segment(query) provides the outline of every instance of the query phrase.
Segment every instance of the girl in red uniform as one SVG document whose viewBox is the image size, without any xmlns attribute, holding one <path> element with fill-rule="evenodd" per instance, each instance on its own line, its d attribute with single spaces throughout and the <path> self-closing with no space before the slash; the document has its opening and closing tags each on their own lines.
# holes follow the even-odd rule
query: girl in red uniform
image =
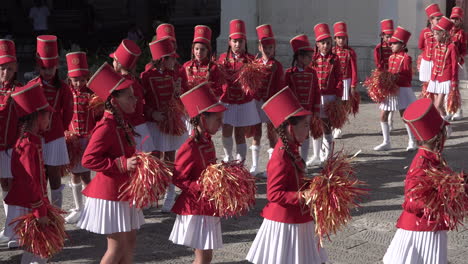
<svg viewBox="0 0 468 264">
<path fill-rule="evenodd" d="M 159 126 L 158 122 L 167 119 L 167 113 L 169 110 L 169 103 L 177 97 L 180 91 L 177 90 L 175 84 L 176 74 L 174 70 L 174 66 L 177 54 L 170 38 L 165 38 L 149 43 L 154 65 L 153 69 L 142 74 L 142 80 L 145 92 L 145 113 L 148 120 L 148 126 L 153 138 L 154 150 L 160 153 L 160 157 L 174 163 L 176 150 L 179 149 L 187 137 L 187 133 L 180 135 L 173 135 L 162 132 Z M 169 212 L 174 204 L 175 194 L 174 184 L 171 184 L 168 188 L 162 210 L 164 212 Z"/>
<path fill-rule="evenodd" d="M 20 84 L 16 80 L 17 64 L 16 57 L 15 44 L 13 41 L 5 39 L 0 39 L 0 180 L 2 191 L 2 201 L 6 196 L 12 184 L 11 156 L 17 137 L 17 118 L 16 113 L 11 95 L 17 88 Z M 9 238 L 1 230 L 0 235 L 0 243 L 8 242 Z M 3 202 L 4 210 L 6 216 L 8 211 L 8 205 Z M 17 241 L 10 241 L 9 246 L 14 247 L 17 245 Z"/>
<path fill-rule="evenodd" d="M 245 161 L 247 149 L 245 135 L 245 128 L 260 123 L 260 119 L 253 96 L 244 92 L 240 84 L 237 80 L 239 70 L 243 67 L 244 64 L 254 59 L 252 55 L 247 52 L 246 45 L 246 33 L 244 20 L 236 19 L 230 22 L 229 46 L 227 52 L 220 55 L 218 62 L 222 66 L 222 70 L 227 74 L 227 78 L 226 82 L 223 86 L 223 93 L 219 99 L 226 106 L 227 110 L 225 113 L 222 131 L 222 143 L 225 156 L 223 160 L 229 161 L 234 159 L 232 155 L 233 143 L 233 132 L 236 143 L 236 150 L 237 154 L 235 158 L 240 161 Z"/>
<path fill-rule="evenodd" d="M 408 123 L 416 138 L 418 140 L 419 148 L 408 170 L 405 182 L 405 196 L 403 206 L 403 210 L 396 224 L 397 230 L 395 235 L 383 259 L 384 264 L 427 263 L 447 263 L 447 233 L 448 227 L 443 223 L 438 223 L 434 221 L 429 221 L 423 214 L 423 210 L 429 202 L 422 199 L 414 199 L 411 195 L 412 189 L 418 187 L 422 180 L 430 177 L 426 172 L 428 169 L 439 166 L 443 162 L 442 153 L 444 144 L 446 140 L 446 126 L 448 123 L 442 119 L 430 100 L 426 98 L 415 102 L 408 107 L 403 116 L 404 121 Z"/>
<path fill-rule="evenodd" d="M 285 77 L 285 84 L 292 90 L 302 107 L 318 117 L 320 113 L 320 93 L 316 71 L 310 66 L 313 56 L 313 50 L 306 35 L 302 34 L 291 39 L 290 43 L 294 53 L 292 64 L 292 67 L 286 70 Z M 306 161 L 309 166 L 320 164 L 319 154 L 322 143 L 322 138 L 313 138 L 313 147 L 314 155 L 307 161 L 310 143 L 310 136 L 302 142 L 301 149 L 301 157 Z"/>
<path fill-rule="evenodd" d="M 315 233 L 315 225 L 309 211 L 304 206 L 304 201 L 299 190 L 304 186 L 305 164 L 299 153 L 299 145 L 308 137 L 310 124 L 310 111 L 303 109 L 290 89 L 286 87 L 269 99 L 262 107 L 276 128 L 279 138 L 271 159 L 268 164 L 267 169 L 268 176 L 267 183 L 267 195 L 268 203 L 262 211 L 263 222 L 249 251 L 246 259 L 256 264 L 281 264 L 286 263 L 290 264 L 323 263 L 327 261 L 327 256 L 325 250 L 318 246 Z"/>
<path fill-rule="evenodd" d="M 462 8 L 458 7 L 453 7 L 450 18 L 454 25 L 451 31 L 450 30 L 451 39 L 454 44 L 457 48 L 458 53 L 459 57 L 458 61 L 459 67 L 458 72 L 459 70 L 459 79 L 464 73 L 464 58 L 466 54 L 467 48 L 467 44 L 466 33 L 463 29 L 463 24 L 464 12 Z M 451 119 L 454 120 L 460 120 L 463 118 L 462 105 L 460 107 L 456 113 L 454 113 Z"/>
<path fill-rule="evenodd" d="M 421 32 L 419 37 L 418 46 L 422 53 L 422 58 L 420 63 L 419 76 L 419 80 L 422 82 L 428 82 L 431 80 L 431 76 L 433 64 L 433 49 L 436 44 L 436 40 L 433 33 L 434 28 L 442 17 L 442 14 L 438 5 L 439 4 L 432 4 L 427 6 L 425 10 L 427 17 L 428 21 L 427 26 Z"/>
<path fill-rule="evenodd" d="M 46 167 L 46 171 L 50 185 L 51 191 L 51 203 L 60 208 L 62 205 L 62 193 L 64 186 L 61 182 L 62 172 L 61 166 L 69 164 L 69 160 L 67 148 L 64 135 L 64 132 L 69 126 L 73 116 L 73 97 L 71 92 L 67 85 L 59 79 L 57 68 L 58 64 L 58 58 L 57 37 L 52 35 L 43 35 L 37 37 L 37 60 L 40 76 L 30 81 L 31 84 L 40 84 L 49 103 L 55 110 L 51 115 L 51 122 L 43 135 L 44 144 L 43 148 L 44 160 Z"/>
<path fill-rule="evenodd" d="M 31 83 L 23 87 L 17 89 L 11 95 L 15 103 L 16 112 L 19 119 L 19 137 L 15 145 L 11 158 L 11 165 L 13 180 L 8 194 L 5 199 L 5 203 L 8 204 L 7 223 L 5 230 L 5 235 L 11 238 L 16 236 L 14 231 L 15 225 L 9 225 L 14 219 L 32 212 L 41 225 L 48 225 L 47 208 L 50 203 L 47 196 L 47 182 L 42 151 L 42 142 L 40 134 L 48 128 L 50 120 L 50 114 L 54 111 L 47 102 L 39 83 Z M 46 263 L 47 260 L 31 253 L 25 251 L 22 256 L 21 263 Z"/>
<path fill-rule="evenodd" d="M 68 70 L 69 89 L 73 95 L 73 117 L 67 131 L 78 136 L 83 152 L 89 142 L 89 138 L 96 122 L 91 108 L 90 110 L 89 103 L 94 93 L 87 87 L 87 81 L 89 77 L 89 73 L 86 55 L 86 52 L 73 52 L 66 55 Z M 81 166 L 81 156 L 74 168 L 71 168 L 71 185 L 73 198 L 75 203 L 75 207 L 65 219 L 67 223 L 76 223 L 79 219 L 83 208 L 82 187 L 90 183 L 90 170 Z"/>
<path fill-rule="evenodd" d="M 397 79 L 396 83 L 399 88 L 398 94 L 390 96 L 383 102 L 380 104 L 381 116 L 381 126 L 383 137 L 383 143 L 375 147 L 374 150 L 379 151 L 383 151 L 391 149 L 390 134 L 388 119 L 388 114 L 393 111 L 399 111 L 401 116 L 409 104 L 416 100 L 411 84 L 412 76 L 412 58 L 407 54 L 406 45 L 411 35 L 411 33 L 401 27 L 398 27 L 390 40 L 393 54 L 389 57 L 388 68 L 389 72 L 397 75 Z M 416 149 L 416 144 L 408 125 L 405 125 L 409 139 L 406 151 L 412 151 Z"/>
<path fill-rule="evenodd" d="M 103 118 L 97 123 L 83 156 L 82 163 L 84 167 L 97 172 L 95 176 L 82 192 L 87 197 L 85 207 L 77 225 L 81 228 L 97 234 L 105 234 L 107 238 L 107 250 L 100 263 L 132 263 L 134 249 L 136 242 L 136 231 L 145 221 L 141 210 L 130 206 L 129 201 L 119 200 L 120 188 L 128 179 L 131 171 L 135 169 L 137 162 L 134 156 L 136 150 L 135 133 L 132 127 L 124 117 L 135 112 L 137 100 L 133 93 L 133 81 L 125 78 L 115 72 L 109 64 L 104 63 L 88 82 L 89 88 L 105 102 L 105 112 Z"/>
<path fill-rule="evenodd" d="M 343 85 L 341 75 L 340 61 L 337 55 L 332 52 L 331 35 L 328 25 L 324 23 L 315 25 L 314 30 L 316 38 L 316 50 L 311 64 L 317 73 L 321 97 L 321 104 L 320 117 L 322 118 L 324 125 L 324 139 L 320 156 L 320 160 L 324 161 L 328 159 L 333 142 L 332 129 L 328 116 L 325 110 L 328 103 L 338 100 L 341 101 L 343 94 Z"/>
<path fill-rule="evenodd" d="M 335 45 L 331 51 L 338 56 L 340 64 L 340 68 L 343 85 L 343 91 L 342 100 L 346 101 L 350 100 L 351 94 L 359 92 L 356 89 L 358 80 L 357 71 L 357 57 L 355 52 L 352 48 L 348 46 L 348 41 L 347 26 L 345 22 L 340 21 L 334 24 L 334 33 Z M 342 131 L 339 127 L 334 129 L 333 138 L 342 138 Z"/>
<path fill-rule="evenodd" d="M 381 29 L 380 38 L 380 42 L 374 49 L 374 62 L 377 69 L 384 71 L 388 71 L 388 59 L 392 53 L 391 46 L 389 42 L 394 32 L 393 20 L 389 19 L 385 19 L 380 22 Z M 392 131 L 393 127 L 393 112 L 389 112 L 388 118 L 389 130 Z"/>
<path fill-rule="evenodd" d="M 154 150 L 154 144 L 148 128 L 144 114 L 144 95 L 143 88 L 137 76 L 136 78 L 136 64 L 141 52 L 139 46 L 134 42 L 128 39 L 124 39 L 114 53 L 110 54 L 110 57 L 113 58 L 113 69 L 127 79 L 133 81 L 133 86 L 134 94 L 137 99 L 137 106 L 134 113 L 130 114 L 127 118 L 136 131 L 135 140 L 137 144 L 137 150 L 145 152 L 150 152 Z"/>
<path fill-rule="evenodd" d="M 437 42 L 433 49 L 432 57 L 434 63 L 431 76 L 427 90 L 429 92 L 435 94 L 434 103 L 435 106 L 443 118 L 449 119 L 445 109 L 445 98 L 449 93 L 452 90 L 458 89 L 458 62 L 459 58 L 456 46 L 452 43 L 450 33 L 454 23 L 444 16 L 442 17 L 437 25 L 433 27 L 434 35 Z M 448 136 L 450 136 L 451 130 L 450 126 L 448 126 Z"/>
<path fill-rule="evenodd" d="M 169 240 L 176 244 L 184 245 L 195 249 L 195 258 L 194 263 L 211 263 L 213 254 L 213 250 L 221 248 L 223 246 L 220 220 L 219 216 L 215 215 L 215 210 L 208 201 L 199 199 L 200 191 L 200 187 L 197 182 L 205 168 L 210 165 L 216 163 L 216 154 L 214 145 L 211 136 L 215 134 L 222 125 L 223 113 L 226 109 L 210 91 L 206 81 L 180 96 L 191 119 L 193 130 L 189 139 L 182 145 L 178 151 L 175 163 L 175 169 L 173 177 L 173 181 L 182 191 L 175 204 L 172 210 L 177 216 Z"/>
<path fill-rule="evenodd" d="M 262 123 L 267 123 L 267 128 L 271 126 L 271 123 L 269 119 L 261 108 L 262 104 L 267 100 L 284 86 L 284 72 L 282 64 L 275 59 L 275 54 L 276 44 L 271 26 L 267 24 L 256 27 L 259 42 L 258 47 L 261 57 L 254 62 L 268 66 L 264 70 L 266 74 L 262 81 L 262 85 L 254 95 L 256 106 L 261 122 L 253 127 L 254 132 L 251 149 L 252 153 L 252 166 L 249 172 L 253 175 L 257 175 L 259 172 L 260 143 L 262 134 Z M 276 136 L 272 128 L 269 128 L 267 133 L 270 147 L 268 151 L 270 157 L 276 142 Z M 262 176 L 267 176 L 263 172 Z"/>
</svg>

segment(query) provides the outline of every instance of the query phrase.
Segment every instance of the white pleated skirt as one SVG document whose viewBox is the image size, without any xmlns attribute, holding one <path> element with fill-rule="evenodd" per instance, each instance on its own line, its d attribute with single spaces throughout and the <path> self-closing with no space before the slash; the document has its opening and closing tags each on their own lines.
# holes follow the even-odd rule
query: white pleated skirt
<svg viewBox="0 0 468 264">
<path fill-rule="evenodd" d="M 270 122 L 270 120 L 268 116 L 266 114 L 262 108 L 264 101 L 262 100 L 255 100 L 255 102 L 257 110 L 261 123 L 266 123 Z"/>
<path fill-rule="evenodd" d="M 148 122 L 147 125 L 152 136 L 154 147 L 153 151 L 154 150 L 162 152 L 173 151 L 177 150 L 185 141 L 188 137 L 188 133 L 187 132 L 180 136 L 171 135 L 161 132 L 159 128 L 156 123 L 152 122 Z"/>
<path fill-rule="evenodd" d="M 43 153 L 44 161 L 45 165 L 54 166 L 59 166 L 66 165 L 70 163 L 66 144 L 65 137 L 61 137 L 61 138 L 56 139 L 47 143 L 45 143 L 44 139 L 42 139 L 43 145 Z"/>
<path fill-rule="evenodd" d="M 177 215 L 169 240 L 176 244 L 183 245 L 196 249 L 207 250 L 211 249 L 214 250 L 219 249 L 223 247 L 221 227 L 221 220 L 219 217 L 200 215 Z"/>
<path fill-rule="evenodd" d="M 241 127 L 252 126 L 257 124 L 261 122 L 260 117 L 258 113 L 257 106 L 255 100 L 250 100 L 252 101 L 242 104 L 231 104 L 223 103 L 227 109 L 224 113 L 224 118 L 223 122 L 234 127 Z"/>
<path fill-rule="evenodd" d="M 128 232 L 134 230 L 139 229 L 145 222 L 142 210 L 134 207 L 130 207 L 128 201 L 112 201 L 89 197 L 86 197 L 86 203 L 80 218 L 77 224 L 79 228 L 84 229 L 97 234 L 109 234 L 121 232 Z"/>
<path fill-rule="evenodd" d="M 401 229 L 397 229 L 394 237 L 383 259 L 384 264 L 443 264 L 448 262 L 447 251 L 447 231 L 439 231 L 435 232 L 427 231 L 410 231 Z"/>
<path fill-rule="evenodd" d="M 432 81 L 429 81 L 429 84 L 427 88 L 427 91 L 432 93 L 439 94 L 448 94 L 450 91 L 451 85 L 451 81 L 443 81 L 445 82 L 434 81 L 430 80 Z"/>
<path fill-rule="evenodd" d="M 387 111 L 394 111 L 406 109 L 410 104 L 416 100 L 416 97 L 412 89 L 412 87 L 400 87 L 399 89 L 399 93 L 396 95 L 387 97 L 384 102 L 380 103 L 380 107 L 379 105 L 380 110 Z"/>
<path fill-rule="evenodd" d="M 433 63 L 432 61 L 428 61 L 424 59 L 421 59 L 419 74 L 419 80 L 422 82 L 426 82 L 430 81 L 432 71 Z"/>
<path fill-rule="evenodd" d="M 0 153 L 0 178 L 13 178 L 12 172 L 11 169 L 11 161 L 12 149 L 7 149 L 9 150 L 1 150 Z"/>
<path fill-rule="evenodd" d="M 148 152 L 154 151 L 155 149 L 153 141 L 153 138 L 148 127 L 148 123 L 144 123 L 135 127 L 135 131 L 139 134 L 139 136 L 135 136 L 136 147 L 137 151 Z"/>
<path fill-rule="evenodd" d="M 251 262 L 257 264 L 318 264 L 325 263 L 328 259 L 326 250 L 318 246 L 318 239 L 315 233 L 315 225 L 313 221 L 300 224 L 290 224 L 264 219 L 264 220 L 247 255 L 246 259 Z"/>
<path fill-rule="evenodd" d="M 71 172 L 77 174 L 75 173 L 80 173 L 89 172 L 90 170 L 82 166 L 82 157 L 80 157 L 80 161 L 78 163 L 75 167 L 71 169 Z M 89 138 L 80 138 L 80 144 L 83 151 L 85 150 L 89 142 Z"/>
<path fill-rule="evenodd" d="M 351 78 L 348 78 L 343 80 L 343 93 L 342 100 L 345 101 L 349 100 L 350 95 L 351 91 L 350 92 L 351 86 Z"/>
<path fill-rule="evenodd" d="M 336 95 L 322 95 L 321 96 L 320 114 L 320 118 L 328 118 L 328 116 L 325 110 L 326 109 L 326 105 L 331 102 L 336 101 Z"/>
<path fill-rule="evenodd" d="M 16 239 L 17 235 L 15 234 L 14 229 L 16 225 L 12 224 L 10 224 L 15 218 L 23 216 L 31 212 L 31 209 L 19 206 L 13 205 L 8 205 L 8 209 L 6 217 L 5 224 L 4 235 L 9 238 L 12 239 Z"/>
</svg>

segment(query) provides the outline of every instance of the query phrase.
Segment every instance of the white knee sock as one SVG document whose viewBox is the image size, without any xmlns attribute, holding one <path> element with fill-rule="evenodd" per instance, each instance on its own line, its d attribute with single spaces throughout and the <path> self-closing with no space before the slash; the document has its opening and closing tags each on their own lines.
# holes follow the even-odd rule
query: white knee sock
<svg viewBox="0 0 468 264">
<path fill-rule="evenodd" d="M 252 167 L 256 167 L 258 168 L 259 155 L 261 147 L 260 146 L 260 145 L 253 145 L 249 148 L 251 149 L 252 157 Z"/>
<path fill-rule="evenodd" d="M 83 196 L 81 192 L 82 190 L 82 184 L 81 182 L 77 184 L 71 183 L 72 193 L 76 208 L 76 210 L 81 211 L 83 208 Z"/>
<path fill-rule="evenodd" d="M 51 201 L 52 205 L 56 206 L 56 207 L 61 209 L 62 208 L 63 196 L 63 192 L 62 194 L 65 185 L 63 183 L 59 188 L 55 190 L 51 190 Z"/>
<path fill-rule="evenodd" d="M 244 161 L 246 159 L 247 147 L 246 143 L 242 143 L 244 144 L 237 144 L 236 147 L 237 156 L 236 158 L 240 161 Z"/>
<path fill-rule="evenodd" d="M 383 143 L 387 144 L 390 143 L 390 138 L 389 123 L 387 122 L 380 122 L 381 124 L 382 133 L 383 137 Z"/>
<path fill-rule="evenodd" d="M 2 193 L 2 199 L 5 213 L 5 217 L 6 217 L 8 210 L 8 206 L 5 202 L 4 200 L 8 194 L 8 192 L 4 191 Z"/>
<path fill-rule="evenodd" d="M 233 138 L 231 137 L 222 137 L 222 140 L 223 148 L 225 156 L 224 161 L 228 161 L 232 160 L 233 141 Z"/>
</svg>

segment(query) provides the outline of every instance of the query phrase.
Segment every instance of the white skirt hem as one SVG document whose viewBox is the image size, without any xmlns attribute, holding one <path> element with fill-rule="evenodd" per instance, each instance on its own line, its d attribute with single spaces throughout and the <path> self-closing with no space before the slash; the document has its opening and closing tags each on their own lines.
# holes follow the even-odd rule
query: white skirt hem
<svg viewBox="0 0 468 264">
<path fill-rule="evenodd" d="M 207 250 L 215 250 L 223 247 L 220 219 L 219 217 L 200 215 L 177 215 L 169 240 L 176 244 L 183 245 L 196 249 Z"/>
</svg>

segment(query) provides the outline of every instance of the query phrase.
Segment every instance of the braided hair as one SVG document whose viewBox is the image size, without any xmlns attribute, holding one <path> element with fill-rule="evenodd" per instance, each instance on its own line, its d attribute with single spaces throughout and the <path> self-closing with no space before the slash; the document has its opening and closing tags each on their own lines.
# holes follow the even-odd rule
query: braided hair
<svg viewBox="0 0 468 264">
<path fill-rule="evenodd" d="M 128 143 L 132 146 L 136 145 L 136 143 L 134 139 L 134 136 L 139 136 L 139 134 L 135 131 L 133 126 L 129 123 L 125 121 L 122 117 L 121 111 L 117 109 L 113 106 L 111 102 L 112 98 L 118 97 L 122 92 L 124 90 L 117 90 L 113 92 L 112 92 L 111 96 L 109 96 L 105 103 L 105 110 L 106 110 L 113 114 L 114 117 L 117 123 L 118 127 L 121 127 L 124 131 L 125 137 Z"/>
<path fill-rule="evenodd" d="M 25 133 L 27 132 L 31 132 L 33 126 L 35 121 L 37 120 L 39 112 L 37 111 L 35 111 L 35 112 L 19 118 L 19 125 L 18 123 L 19 131 L 19 138 L 21 139 L 25 138 Z"/>
<path fill-rule="evenodd" d="M 209 112 L 204 112 L 190 119 L 190 123 L 193 127 L 194 128 L 194 132 L 192 133 L 191 138 L 192 138 L 196 141 L 200 140 L 200 136 L 201 136 L 200 132 L 197 128 L 201 123 L 201 117 L 202 115 L 206 117 L 210 116 L 213 113 Z"/>
<path fill-rule="evenodd" d="M 299 154 L 300 153 L 295 152 L 291 150 L 290 145 L 287 129 L 288 125 L 289 125 L 293 126 L 298 124 L 299 122 L 305 118 L 305 116 L 300 116 L 296 117 L 294 116 L 289 118 L 279 126 L 276 130 L 277 133 L 283 143 L 285 152 L 289 155 L 292 160 L 295 161 L 302 160 L 302 162 L 304 162 Z M 296 163 L 294 161 L 294 165 L 298 170 L 303 171 L 305 167 L 298 167 Z"/>
</svg>

